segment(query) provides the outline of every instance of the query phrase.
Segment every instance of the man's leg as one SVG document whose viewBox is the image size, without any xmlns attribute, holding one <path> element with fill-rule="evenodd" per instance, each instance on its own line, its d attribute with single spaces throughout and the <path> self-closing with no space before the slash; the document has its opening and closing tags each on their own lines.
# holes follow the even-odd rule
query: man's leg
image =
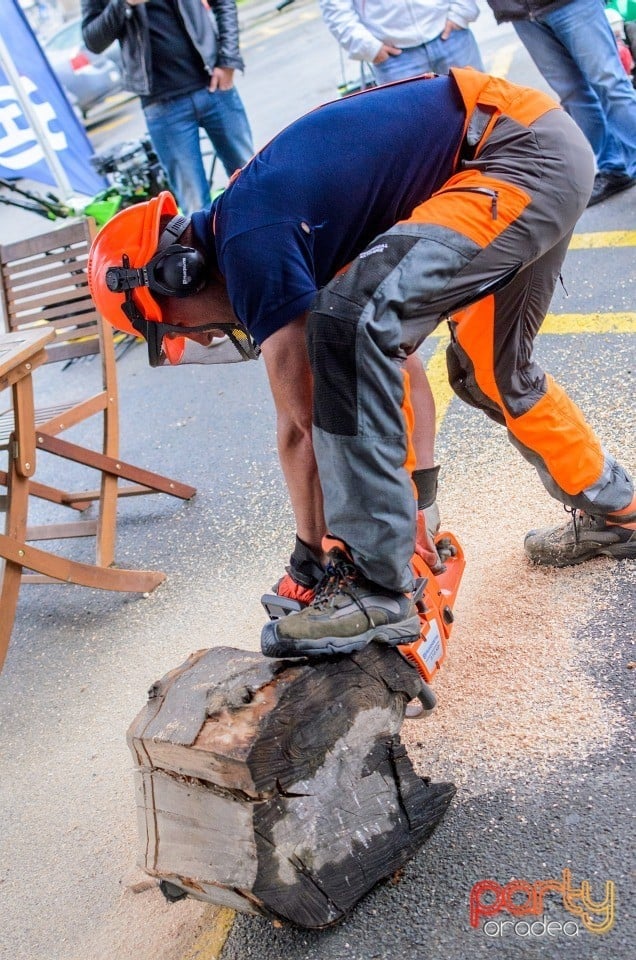
<svg viewBox="0 0 636 960">
<path fill-rule="evenodd" d="M 525 540 L 526 553 L 537 562 L 561 566 L 599 555 L 619 557 L 635 556 L 636 546 L 633 482 L 621 465 L 603 447 L 577 407 L 560 386 L 538 366 L 532 355 L 533 343 L 549 305 L 570 236 L 566 234 L 560 241 L 523 269 L 502 290 L 453 316 L 453 341 L 448 351 L 450 380 L 458 395 L 507 427 L 511 441 L 537 470 L 548 492 L 572 510 L 584 511 L 585 516 L 555 530 L 533 531 Z M 521 218 L 544 217 L 549 208 L 536 202 Z M 491 167 L 489 153 L 496 147 L 497 129 L 479 160 Z M 538 126 L 548 127 L 557 116 L 549 114 Z M 497 243 L 483 253 L 482 262 L 490 259 Z M 554 192 L 562 197 L 564 184 L 553 183 Z M 579 148 L 574 137 L 571 147 L 576 153 Z M 573 155 L 571 171 L 575 170 L 576 159 Z"/>
<path fill-rule="evenodd" d="M 228 176 L 247 163 L 254 153 L 251 130 L 244 106 L 236 87 L 226 90 L 217 89 L 214 93 L 204 89 L 194 94 L 198 125 L 205 130 Z"/>
<path fill-rule="evenodd" d="M 581 132 L 561 111 L 551 111 L 527 130 L 505 117 L 500 119 L 479 157 L 435 196 L 383 237 L 385 269 L 395 257 L 394 267 L 371 292 L 364 285 L 378 279 L 380 268 L 369 254 L 318 296 L 315 315 L 310 320 L 310 334 L 326 343 L 313 360 L 316 395 L 314 442 L 324 492 L 327 527 L 351 546 L 354 559 L 369 577 L 383 583 L 381 570 L 390 571 L 396 587 L 399 581 L 387 555 L 403 558 L 407 551 L 408 518 L 405 482 L 400 483 L 399 450 L 393 450 L 393 462 L 378 470 L 376 436 L 388 436 L 381 419 L 392 408 L 394 428 L 402 401 L 389 369 L 404 348 L 408 353 L 444 313 L 452 314 L 479 289 L 517 273 L 492 299 L 495 308 L 488 317 L 483 304 L 471 309 L 478 322 L 459 324 L 458 344 L 480 369 L 475 391 L 465 377 L 462 395 L 505 423 L 514 441 L 536 466 L 551 494 L 573 507 L 608 516 L 628 507 L 633 495 L 631 479 L 610 454 L 606 453 L 574 403 L 532 360 L 532 343 L 547 311 L 572 229 L 585 206 L 593 174 L 593 164 Z M 336 320 L 367 296 L 369 305 L 361 310 L 355 336 L 355 351 L 369 349 L 358 353 L 350 375 L 357 374 L 357 394 L 348 405 L 360 420 L 350 423 L 352 441 L 339 428 L 335 411 L 343 407 L 342 395 L 328 409 L 329 369 L 337 339 Z M 357 524 L 358 506 L 373 516 L 373 502 L 392 503 L 401 518 L 388 533 L 383 524 Z M 365 438 L 359 422 L 364 417 L 378 429 Z M 498 215 L 485 219 L 483 211 L 496 202 Z M 371 473 L 378 488 L 368 485 L 368 502 L 362 492 Z M 387 394 L 373 399 L 380 379 Z M 560 196 L 559 217 L 554 217 L 554 196 Z M 351 492 L 356 489 L 356 509 L 351 509 Z M 329 349 L 329 328 L 333 326 L 333 349 Z M 322 464 L 330 464 L 323 479 Z"/>
<path fill-rule="evenodd" d="M 371 345 L 373 325 L 356 330 L 356 324 L 322 323 L 327 318 L 312 314 L 308 324 L 308 348 L 314 376 L 314 447 L 319 464 L 320 483 L 326 497 L 337 499 L 339 507 L 348 501 L 352 527 L 343 522 L 336 537 L 327 534 L 323 540 L 326 572 L 313 602 L 302 611 L 264 625 L 260 646 L 265 656 L 280 657 L 317 656 L 355 652 L 374 642 L 390 646 L 412 643 L 420 634 L 421 624 L 416 603 L 409 591 L 414 586 L 410 562 L 415 548 L 416 510 L 415 489 L 411 476 L 416 461 L 409 440 L 410 405 L 398 354 L 386 355 L 382 344 Z M 363 571 L 360 552 L 354 556 L 350 543 L 375 542 L 381 535 L 383 556 L 368 557 Z M 323 431 L 333 434 L 324 446 L 319 442 Z M 346 486 L 357 478 L 364 478 L 360 487 Z M 342 441 L 340 449 L 330 448 L 329 440 Z M 374 528 L 368 538 L 363 527 Z"/>
<path fill-rule="evenodd" d="M 210 204 L 210 194 L 200 149 L 199 127 L 193 100 L 190 95 L 148 105 L 144 110 L 149 135 L 182 212 L 187 215 Z"/>
<path fill-rule="evenodd" d="M 568 244 L 565 237 L 562 252 L 555 248 L 523 271 L 503 290 L 452 317 L 452 342 L 447 351 L 450 380 L 459 396 L 507 427 L 509 439 L 535 468 L 549 493 L 568 507 L 573 520 L 560 527 L 528 533 L 524 544 L 527 555 L 535 562 L 559 566 L 577 563 L 596 555 L 623 557 L 636 555 L 636 531 L 628 530 L 629 518 L 622 521 L 610 516 L 633 503 L 633 482 L 624 469 L 603 447 L 577 407 L 554 380 L 542 370 L 532 355 L 534 338 L 549 304 L 553 282 Z M 577 509 L 584 511 L 585 517 L 577 516 Z"/>
<path fill-rule="evenodd" d="M 445 41 L 438 37 L 427 44 L 428 53 L 432 66 L 433 71 L 440 74 L 447 74 L 452 67 L 461 67 L 470 66 L 484 73 L 484 67 L 478 45 L 471 29 L 453 30 Z"/>
<path fill-rule="evenodd" d="M 515 21 L 514 27 L 538 68 L 559 97 L 563 106 L 583 130 L 594 150 L 599 170 L 636 177 L 636 93 L 620 62 L 613 35 L 600 0 L 572 0 L 567 4 L 532 21 Z"/>
<path fill-rule="evenodd" d="M 503 290 L 455 315 L 452 321 L 452 342 L 448 349 L 449 374 L 453 387 L 462 398 L 507 427 L 510 440 L 535 468 L 550 495 L 570 507 L 605 515 L 625 507 L 631 500 L 633 488 L 630 478 L 613 457 L 604 451 L 600 442 L 578 408 L 554 379 L 543 371 L 532 355 L 534 339 L 551 299 L 551 279 L 561 262 L 557 247 L 523 271 Z"/>
<path fill-rule="evenodd" d="M 427 50 L 427 45 L 423 44 L 415 47 L 403 49 L 401 53 L 394 56 L 390 56 L 380 64 L 371 64 L 371 68 L 378 84 L 383 84 L 413 77 L 426 72 L 432 72 L 433 68 Z"/>
</svg>

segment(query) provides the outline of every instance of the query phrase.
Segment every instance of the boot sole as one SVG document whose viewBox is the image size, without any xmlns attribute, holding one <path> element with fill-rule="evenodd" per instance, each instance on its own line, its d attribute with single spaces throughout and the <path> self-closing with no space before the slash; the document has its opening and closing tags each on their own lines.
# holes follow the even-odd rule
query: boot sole
<svg viewBox="0 0 636 960">
<path fill-rule="evenodd" d="M 328 656 L 352 653 L 363 649 L 373 641 L 391 647 L 412 642 L 420 636 L 421 623 L 419 617 L 415 616 L 401 623 L 377 626 L 355 637 L 326 637 L 294 640 L 277 637 L 278 621 L 266 623 L 261 632 L 261 649 L 263 654 L 268 657 L 291 658 Z"/>
</svg>

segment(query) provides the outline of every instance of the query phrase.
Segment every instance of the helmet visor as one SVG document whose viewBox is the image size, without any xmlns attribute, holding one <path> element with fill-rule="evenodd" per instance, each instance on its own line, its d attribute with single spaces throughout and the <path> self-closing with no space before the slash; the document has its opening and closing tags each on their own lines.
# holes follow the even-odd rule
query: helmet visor
<svg viewBox="0 0 636 960">
<path fill-rule="evenodd" d="M 257 359 L 260 353 L 259 348 L 246 329 L 239 324 L 212 322 L 189 328 L 147 320 L 142 315 L 131 296 L 127 296 L 122 308 L 134 328 L 147 341 L 149 366 L 153 367 L 195 364 L 229 363 Z M 210 344 L 203 344 L 189 338 L 189 334 L 218 333 L 222 334 L 212 338 Z"/>
</svg>

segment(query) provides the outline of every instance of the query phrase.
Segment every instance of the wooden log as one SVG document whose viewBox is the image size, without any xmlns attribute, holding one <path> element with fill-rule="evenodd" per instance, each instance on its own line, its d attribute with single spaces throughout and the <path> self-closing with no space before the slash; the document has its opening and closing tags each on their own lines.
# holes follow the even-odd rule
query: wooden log
<svg viewBox="0 0 636 960">
<path fill-rule="evenodd" d="M 397 651 L 373 644 L 359 654 L 309 661 L 274 660 L 225 646 L 199 651 L 151 687 L 148 702 L 128 730 L 128 742 L 134 758 L 140 847 L 139 864 L 176 896 L 182 893 L 241 911 L 283 919 L 306 928 L 320 928 L 342 919 L 377 882 L 392 875 L 416 852 L 443 816 L 455 791 L 453 784 L 435 784 L 416 775 L 399 736 L 407 702 L 419 691 L 418 676 Z"/>
</svg>

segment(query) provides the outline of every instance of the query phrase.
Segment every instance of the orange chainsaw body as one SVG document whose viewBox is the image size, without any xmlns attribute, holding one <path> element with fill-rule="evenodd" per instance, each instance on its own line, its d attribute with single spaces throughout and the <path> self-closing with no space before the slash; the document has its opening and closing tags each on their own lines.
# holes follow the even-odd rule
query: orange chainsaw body
<svg viewBox="0 0 636 960">
<path fill-rule="evenodd" d="M 431 680 L 446 658 L 447 646 L 454 620 L 453 608 L 465 566 L 465 560 L 462 548 L 452 533 L 443 531 L 434 538 L 436 542 L 443 539 L 451 541 L 455 554 L 444 561 L 444 569 L 439 573 L 433 573 L 426 563 L 418 555 L 414 555 L 411 564 L 416 578 L 424 581 L 424 587 L 417 604 L 421 623 L 421 631 L 417 641 L 397 647 L 400 652 L 428 684 Z"/>
</svg>

